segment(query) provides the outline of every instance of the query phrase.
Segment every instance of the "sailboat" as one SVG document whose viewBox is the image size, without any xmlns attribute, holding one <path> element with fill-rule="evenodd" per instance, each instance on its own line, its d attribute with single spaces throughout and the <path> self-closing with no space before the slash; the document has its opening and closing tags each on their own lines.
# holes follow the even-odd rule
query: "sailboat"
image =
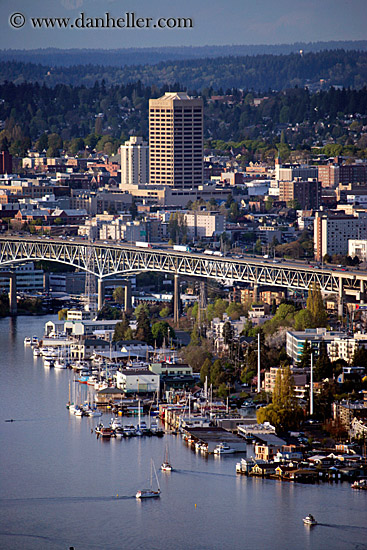
<svg viewBox="0 0 367 550">
<path fill-rule="evenodd" d="M 172 471 L 172 467 L 170 463 L 168 445 L 166 445 L 165 452 L 164 460 L 161 466 L 161 470 L 167 472 L 168 472 Z"/>
<path fill-rule="evenodd" d="M 160 488 L 156 471 L 153 460 L 151 460 L 151 468 L 150 483 L 150 487 L 149 489 L 145 489 L 139 490 L 136 494 L 136 498 L 138 499 L 151 498 L 155 498 L 160 497 Z M 156 480 L 157 488 L 155 491 L 153 488 L 153 471 Z"/>
</svg>

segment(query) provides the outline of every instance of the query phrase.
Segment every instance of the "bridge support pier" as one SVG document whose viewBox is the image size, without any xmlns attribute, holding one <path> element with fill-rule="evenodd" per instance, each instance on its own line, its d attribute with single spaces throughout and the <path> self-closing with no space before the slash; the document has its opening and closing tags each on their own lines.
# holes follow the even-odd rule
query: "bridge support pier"
<svg viewBox="0 0 367 550">
<path fill-rule="evenodd" d="M 131 310 L 132 306 L 131 286 L 131 284 L 130 280 L 126 280 L 125 282 L 124 293 L 124 311 L 126 311 Z"/>
<path fill-rule="evenodd" d="M 175 323 L 177 327 L 179 323 L 180 305 L 180 294 L 179 277 L 178 275 L 174 275 L 174 323 Z"/>
<path fill-rule="evenodd" d="M 344 296 L 343 289 L 343 282 L 342 278 L 339 278 L 339 283 L 338 302 L 338 317 L 343 317 L 343 300 Z"/>
<path fill-rule="evenodd" d="M 16 278 L 16 274 L 14 271 L 10 271 L 9 288 L 9 303 L 10 315 L 14 316 L 15 315 L 17 314 L 17 293 Z"/>
<path fill-rule="evenodd" d="M 104 284 L 103 279 L 98 279 L 98 303 L 97 308 L 99 312 L 102 309 L 104 301 Z"/>
<path fill-rule="evenodd" d="M 367 288 L 366 281 L 364 280 L 360 280 L 360 304 L 365 304 L 367 301 Z"/>
<path fill-rule="evenodd" d="M 259 300 L 259 288 L 258 284 L 253 284 L 253 302 L 258 302 Z"/>
</svg>

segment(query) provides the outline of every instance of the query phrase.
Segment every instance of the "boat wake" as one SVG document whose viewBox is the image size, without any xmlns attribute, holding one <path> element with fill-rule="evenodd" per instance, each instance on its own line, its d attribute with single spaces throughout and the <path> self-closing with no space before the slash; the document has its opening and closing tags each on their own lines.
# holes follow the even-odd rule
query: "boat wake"
<svg viewBox="0 0 367 550">
<path fill-rule="evenodd" d="M 334 524 L 318 523 L 317 526 L 326 527 L 328 527 L 336 529 L 344 530 L 344 531 L 349 529 L 354 530 L 358 530 L 367 532 L 367 527 L 363 526 L 344 525 L 338 524 Z"/>
<path fill-rule="evenodd" d="M 210 472 L 193 470 L 176 469 L 175 467 L 175 473 L 190 474 L 204 476 L 226 477 L 232 478 L 236 478 L 236 475 L 232 474 L 221 473 L 215 472 Z"/>
<path fill-rule="evenodd" d="M 123 495 L 117 494 L 114 496 L 96 496 L 74 497 L 73 496 L 67 497 L 40 497 L 18 498 L 8 499 L 4 498 L 0 499 L 0 505 L 4 505 L 24 503 L 33 503 L 52 502 L 56 503 L 67 502 L 73 503 L 90 502 L 109 502 L 118 500 L 122 500 L 135 499 L 135 496 L 127 495 Z"/>
</svg>

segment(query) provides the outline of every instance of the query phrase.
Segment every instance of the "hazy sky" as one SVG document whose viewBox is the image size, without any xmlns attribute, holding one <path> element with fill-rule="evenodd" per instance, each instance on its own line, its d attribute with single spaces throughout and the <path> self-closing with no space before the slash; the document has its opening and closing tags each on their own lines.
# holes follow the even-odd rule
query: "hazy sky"
<svg viewBox="0 0 367 550">
<path fill-rule="evenodd" d="M 0 0 L 0 19 L 1 23 L 0 48 L 26 49 L 52 47 L 65 48 L 106 48 L 222 44 L 271 44 L 336 40 L 358 40 L 367 39 L 367 0 L 133 0 Z M 191 17 L 195 26 L 191 29 L 83 29 L 77 28 L 59 29 L 34 29 L 30 21 L 30 17 L 69 17 L 71 25 L 82 11 L 86 18 L 103 17 L 107 11 L 114 18 L 125 17 L 126 12 L 134 12 L 137 17 L 153 17 L 153 24 L 158 18 Z M 24 27 L 18 29 L 12 28 L 9 21 L 14 12 L 25 15 Z M 15 25 L 22 20 L 17 17 Z"/>
</svg>

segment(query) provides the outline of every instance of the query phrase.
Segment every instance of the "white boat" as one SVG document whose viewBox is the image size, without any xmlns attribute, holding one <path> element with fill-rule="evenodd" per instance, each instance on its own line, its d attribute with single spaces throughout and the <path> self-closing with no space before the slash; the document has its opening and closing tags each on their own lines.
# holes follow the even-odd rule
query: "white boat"
<svg viewBox="0 0 367 550">
<path fill-rule="evenodd" d="M 45 356 L 47 357 L 44 357 L 44 367 L 53 367 L 54 365 L 54 358 L 49 356 Z"/>
<path fill-rule="evenodd" d="M 36 357 L 41 356 L 41 352 L 39 348 L 38 347 L 34 347 L 33 352 L 33 356 Z"/>
<path fill-rule="evenodd" d="M 26 337 L 24 340 L 24 345 L 29 346 L 31 345 L 32 341 L 30 337 Z"/>
<path fill-rule="evenodd" d="M 55 360 L 54 364 L 54 368 L 57 369 L 65 369 L 67 368 L 64 359 L 60 358 L 59 358 Z"/>
<path fill-rule="evenodd" d="M 363 479 L 365 478 L 358 480 L 357 480 L 352 483 L 351 486 L 354 489 L 358 489 L 367 490 L 367 479 Z"/>
<path fill-rule="evenodd" d="M 220 444 L 216 446 L 214 450 L 214 454 L 218 455 L 223 454 L 232 454 L 236 451 L 228 445 L 224 443 L 220 443 Z"/>
<path fill-rule="evenodd" d="M 160 488 L 156 471 L 153 461 L 152 459 L 151 461 L 151 467 L 150 484 L 150 488 L 146 489 L 143 489 L 139 490 L 136 494 L 136 499 L 155 498 L 160 497 Z M 157 487 L 155 491 L 153 488 L 153 471 L 155 478 Z"/>
<path fill-rule="evenodd" d="M 166 445 L 164 460 L 161 466 L 161 470 L 166 472 L 170 472 L 172 471 L 172 467 L 170 463 L 170 461 L 168 445 Z"/>
<path fill-rule="evenodd" d="M 118 428 L 122 428 L 122 426 L 121 419 L 118 417 L 113 417 L 115 418 L 111 418 L 110 427 L 114 430 L 116 430 Z"/>
<path fill-rule="evenodd" d="M 309 514 L 304 518 L 303 519 L 303 523 L 306 525 L 311 525 L 309 526 L 317 525 L 317 521 L 315 519 L 312 515 L 313 514 Z"/>
</svg>

